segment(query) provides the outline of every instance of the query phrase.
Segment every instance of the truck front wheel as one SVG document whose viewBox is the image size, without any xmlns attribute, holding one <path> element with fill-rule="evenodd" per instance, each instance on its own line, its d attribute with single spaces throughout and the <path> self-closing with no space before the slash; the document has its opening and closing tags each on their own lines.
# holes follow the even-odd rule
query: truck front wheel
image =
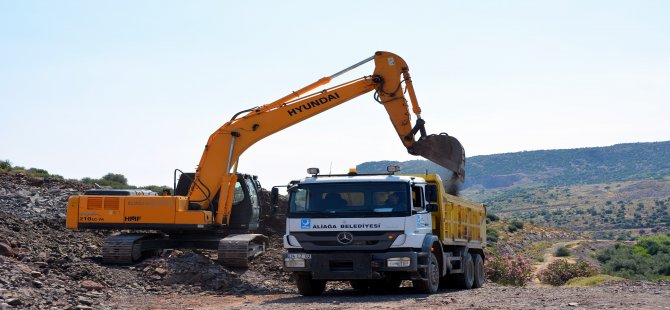
<svg viewBox="0 0 670 310">
<path fill-rule="evenodd" d="M 425 278 L 418 280 L 414 280 L 412 281 L 414 289 L 421 293 L 430 294 L 436 293 L 439 285 L 440 273 L 437 259 L 433 253 L 430 253 L 428 260 L 428 264 L 425 273 Z"/>
<path fill-rule="evenodd" d="M 295 277 L 298 290 L 301 295 L 306 296 L 312 296 L 321 295 L 325 289 L 326 281 L 324 280 L 316 280 L 312 279 L 311 275 L 307 274 L 296 274 Z"/>
</svg>

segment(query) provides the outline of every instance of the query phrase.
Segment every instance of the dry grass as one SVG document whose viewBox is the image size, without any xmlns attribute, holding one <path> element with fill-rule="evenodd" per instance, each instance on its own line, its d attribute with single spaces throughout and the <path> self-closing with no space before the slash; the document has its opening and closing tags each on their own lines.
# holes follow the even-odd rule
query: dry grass
<svg viewBox="0 0 670 310">
<path fill-rule="evenodd" d="M 595 286 L 603 283 L 608 281 L 625 280 L 622 278 L 603 274 L 599 274 L 594 276 L 588 277 L 579 277 L 571 279 L 564 286 L 575 287 L 580 287 Z"/>
</svg>

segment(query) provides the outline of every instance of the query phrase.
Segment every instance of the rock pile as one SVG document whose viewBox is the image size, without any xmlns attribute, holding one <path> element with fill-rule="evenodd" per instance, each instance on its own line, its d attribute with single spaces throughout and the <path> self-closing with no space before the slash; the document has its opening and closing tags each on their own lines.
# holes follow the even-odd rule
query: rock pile
<svg viewBox="0 0 670 310">
<path fill-rule="evenodd" d="M 295 289 L 288 275 L 281 270 L 282 245 L 280 235 L 272 235 L 269 253 L 256 259 L 248 270 L 230 270 L 216 264 L 216 253 L 208 251 L 169 251 L 162 255 L 130 266 L 106 266 L 101 264 L 101 249 L 104 238 L 114 232 L 104 231 L 87 231 L 73 232 L 65 229 L 65 213 L 68 197 L 86 190 L 88 186 L 79 182 L 30 177 L 25 175 L 0 172 L 0 306 L 11 308 L 41 308 L 82 309 L 99 308 L 113 293 L 144 294 L 163 294 L 171 292 L 192 293 L 239 294 L 252 292 L 287 291 Z M 283 232 L 283 220 L 269 219 L 266 223 L 266 233 Z"/>
</svg>

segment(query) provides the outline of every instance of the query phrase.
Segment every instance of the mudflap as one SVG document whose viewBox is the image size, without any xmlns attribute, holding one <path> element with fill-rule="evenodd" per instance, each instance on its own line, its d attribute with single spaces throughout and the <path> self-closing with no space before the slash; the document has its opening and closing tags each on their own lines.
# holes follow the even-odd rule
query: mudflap
<svg viewBox="0 0 670 310">
<path fill-rule="evenodd" d="M 460 142 L 455 138 L 444 133 L 437 135 L 429 135 L 422 137 L 408 149 L 409 153 L 413 155 L 419 155 L 448 169 L 456 174 L 462 183 L 465 176 L 464 165 L 465 167 L 465 154 L 464 149 Z"/>
</svg>

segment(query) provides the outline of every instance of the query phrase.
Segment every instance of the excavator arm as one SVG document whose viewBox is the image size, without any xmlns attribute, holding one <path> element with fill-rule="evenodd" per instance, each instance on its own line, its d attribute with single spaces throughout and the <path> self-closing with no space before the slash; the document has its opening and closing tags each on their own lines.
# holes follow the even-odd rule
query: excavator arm
<svg viewBox="0 0 670 310">
<path fill-rule="evenodd" d="M 404 60 L 397 55 L 387 52 L 377 52 L 373 56 L 332 75 L 321 79 L 272 103 L 240 112 L 210 136 L 202 156 L 189 192 L 190 208 L 201 209 L 212 209 L 216 213 L 215 222 L 219 224 L 227 224 L 230 218 L 238 161 L 242 153 L 259 140 L 368 92 L 375 91 L 375 99 L 384 106 L 401 141 L 411 154 L 422 156 L 445 167 L 454 172 L 454 176 L 463 179 L 464 175 L 464 152 L 460 143 L 454 138 L 445 134 L 437 135 L 426 135 L 420 109 L 413 89 L 408 67 Z M 317 92 L 304 96 L 308 92 L 328 83 L 334 78 L 369 61 L 374 61 L 375 69 L 372 76 L 367 76 Z M 405 90 L 409 96 L 412 111 L 417 117 L 417 123 L 412 127 L 408 101 L 405 97 Z M 416 133 L 420 133 L 420 137 L 416 139 Z"/>
</svg>

